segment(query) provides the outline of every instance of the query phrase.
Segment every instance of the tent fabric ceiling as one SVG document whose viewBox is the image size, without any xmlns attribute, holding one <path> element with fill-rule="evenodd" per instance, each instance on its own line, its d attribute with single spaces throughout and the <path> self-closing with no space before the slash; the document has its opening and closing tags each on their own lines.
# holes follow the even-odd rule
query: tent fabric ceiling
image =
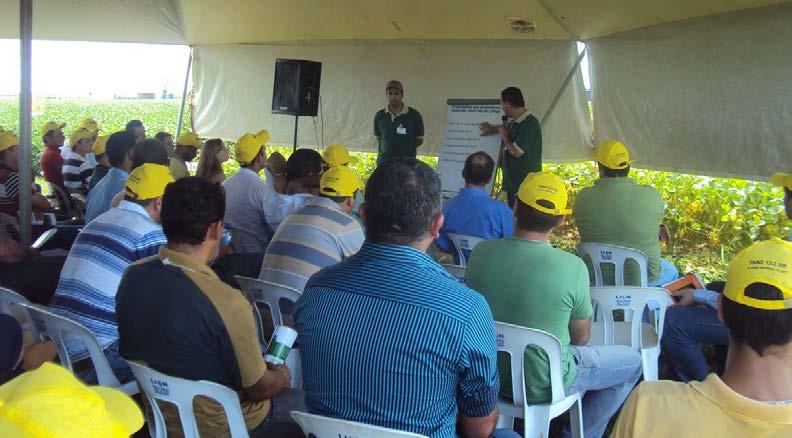
<svg viewBox="0 0 792 438">
<path fill-rule="evenodd" d="M 196 44 L 262 43 L 329 40 L 509 40 L 544 39 L 596 38 L 618 32 L 696 17 L 770 5 L 780 0 L 668 0 L 660 1 L 604 0 L 593 2 L 589 0 L 507 0 L 491 3 L 474 0 L 406 0 L 396 3 L 386 0 L 304 0 L 298 1 L 268 0 L 34 0 L 34 38 L 41 39 Z M 0 0 L 3 12 L 0 16 L 0 38 L 18 38 L 18 0 Z M 528 17 L 536 22 L 536 31 L 528 34 L 513 33 L 506 24 L 506 17 Z"/>
</svg>

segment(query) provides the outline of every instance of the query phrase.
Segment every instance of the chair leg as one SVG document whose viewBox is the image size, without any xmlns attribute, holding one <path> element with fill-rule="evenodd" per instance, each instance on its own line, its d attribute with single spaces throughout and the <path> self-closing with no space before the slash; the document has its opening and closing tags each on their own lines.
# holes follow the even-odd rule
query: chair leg
<svg viewBox="0 0 792 438">
<path fill-rule="evenodd" d="M 549 406 L 531 406 L 528 410 L 525 420 L 524 431 L 524 438 L 546 438 L 549 436 L 550 416 L 550 410 Z"/>
<path fill-rule="evenodd" d="M 572 406 L 569 411 L 571 427 L 572 437 L 577 438 L 584 438 L 582 408 L 582 399 L 578 399 Z"/>
<path fill-rule="evenodd" d="M 659 348 L 655 347 L 656 348 L 645 349 L 641 349 L 642 363 L 643 377 L 644 381 L 657 381 L 659 377 L 658 365 L 659 357 Z"/>
</svg>

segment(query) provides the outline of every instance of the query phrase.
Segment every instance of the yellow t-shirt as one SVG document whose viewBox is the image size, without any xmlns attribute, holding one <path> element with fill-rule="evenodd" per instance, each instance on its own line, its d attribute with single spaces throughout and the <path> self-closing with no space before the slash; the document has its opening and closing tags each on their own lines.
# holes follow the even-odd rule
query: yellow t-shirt
<svg viewBox="0 0 792 438">
<path fill-rule="evenodd" d="M 710 374 L 704 382 L 692 382 L 688 384 L 665 381 L 644 382 L 635 389 L 626 402 L 611 435 L 611 438 L 632 437 L 714 437 L 718 438 L 737 437 L 792 437 L 792 404 L 780 405 L 751 400 L 733 391 L 716 374 Z"/>
</svg>

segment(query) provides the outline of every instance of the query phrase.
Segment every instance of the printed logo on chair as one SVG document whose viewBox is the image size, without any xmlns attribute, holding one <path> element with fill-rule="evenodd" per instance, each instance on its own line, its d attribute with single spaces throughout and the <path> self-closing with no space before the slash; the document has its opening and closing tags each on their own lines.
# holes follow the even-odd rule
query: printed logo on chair
<svg viewBox="0 0 792 438">
<path fill-rule="evenodd" d="M 626 307 L 630 306 L 631 302 L 631 295 L 616 295 L 616 305 L 622 307 Z"/>
<path fill-rule="evenodd" d="M 155 379 L 150 379 L 150 384 L 151 382 L 155 394 L 168 397 L 170 393 L 168 386 L 168 383 L 166 382 Z"/>
</svg>

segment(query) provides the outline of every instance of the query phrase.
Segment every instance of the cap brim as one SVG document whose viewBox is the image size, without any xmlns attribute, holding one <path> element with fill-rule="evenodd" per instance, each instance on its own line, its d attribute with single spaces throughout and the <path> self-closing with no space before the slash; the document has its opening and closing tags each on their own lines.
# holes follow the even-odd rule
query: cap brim
<svg viewBox="0 0 792 438">
<path fill-rule="evenodd" d="M 769 182 L 777 186 L 786 186 L 786 183 L 790 180 L 792 180 L 792 175 L 783 173 L 776 173 L 772 175 Z"/>
<path fill-rule="evenodd" d="M 123 424 L 129 435 L 132 435 L 143 427 L 144 421 L 143 415 L 139 407 L 130 397 L 118 390 L 106 387 L 92 386 L 91 388 L 98 396 L 104 400 L 107 411 L 113 415 L 121 424 Z"/>
</svg>

